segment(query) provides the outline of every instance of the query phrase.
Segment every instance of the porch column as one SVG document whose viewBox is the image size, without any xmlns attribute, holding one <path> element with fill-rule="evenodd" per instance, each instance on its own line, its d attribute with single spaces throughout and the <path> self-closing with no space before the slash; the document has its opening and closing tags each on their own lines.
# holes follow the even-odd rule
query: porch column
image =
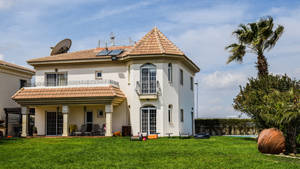
<svg viewBox="0 0 300 169">
<path fill-rule="evenodd" d="M 105 105 L 106 119 L 106 131 L 105 136 L 110 136 L 114 135 L 112 133 L 112 119 L 113 105 L 111 104 L 107 105 Z"/>
<path fill-rule="evenodd" d="M 69 134 L 68 125 L 69 127 L 68 123 L 68 119 L 69 107 L 67 105 L 63 105 L 62 107 L 63 119 L 63 132 L 62 136 L 68 136 Z"/>
<path fill-rule="evenodd" d="M 29 108 L 25 107 L 23 107 L 21 108 L 22 120 L 22 130 L 21 137 L 27 137 L 28 133 L 28 127 L 27 123 L 28 125 L 28 120 Z"/>
</svg>

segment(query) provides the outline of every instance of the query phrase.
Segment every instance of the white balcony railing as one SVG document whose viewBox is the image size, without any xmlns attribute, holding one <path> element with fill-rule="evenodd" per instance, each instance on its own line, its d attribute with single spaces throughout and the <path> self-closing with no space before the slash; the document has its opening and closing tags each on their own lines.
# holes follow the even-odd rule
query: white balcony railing
<svg viewBox="0 0 300 169">
<path fill-rule="evenodd" d="M 154 95 L 152 94 L 156 95 L 161 94 L 161 90 L 159 81 L 156 81 L 156 83 L 150 84 L 142 84 L 138 81 L 137 80 L 135 91 L 136 89 L 137 94 L 140 95 Z"/>
<path fill-rule="evenodd" d="M 119 88 L 119 82 L 112 80 L 105 79 L 103 80 L 86 80 L 70 81 L 66 81 L 68 82 L 61 85 L 47 85 L 47 83 L 45 82 L 41 82 L 31 83 L 33 84 L 28 83 L 24 86 L 27 87 L 82 87 L 80 86 L 84 87 L 101 86 L 106 86 L 111 85 L 115 87 Z"/>
</svg>

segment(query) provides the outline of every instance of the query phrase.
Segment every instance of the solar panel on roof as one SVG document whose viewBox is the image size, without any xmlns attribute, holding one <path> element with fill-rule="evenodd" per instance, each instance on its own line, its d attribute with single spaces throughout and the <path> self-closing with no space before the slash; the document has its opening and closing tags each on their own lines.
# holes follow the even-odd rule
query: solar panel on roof
<svg viewBox="0 0 300 169">
<path fill-rule="evenodd" d="M 121 49 L 115 49 L 117 50 L 112 50 L 109 54 L 109 55 L 114 56 L 116 56 L 120 54 L 125 50 Z"/>
<path fill-rule="evenodd" d="M 105 49 L 103 50 L 96 55 L 99 56 L 105 56 L 109 55 L 112 51 L 111 50 L 107 50 Z"/>
</svg>

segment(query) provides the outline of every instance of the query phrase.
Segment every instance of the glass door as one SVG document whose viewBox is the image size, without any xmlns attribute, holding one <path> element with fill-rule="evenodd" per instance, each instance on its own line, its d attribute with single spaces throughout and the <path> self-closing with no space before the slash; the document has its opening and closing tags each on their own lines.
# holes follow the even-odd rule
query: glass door
<svg viewBox="0 0 300 169">
<path fill-rule="evenodd" d="M 63 117 L 61 112 L 47 112 L 46 118 L 48 119 L 46 121 L 47 125 L 46 123 L 47 131 L 47 135 L 60 135 L 62 134 L 63 126 Z"/>
<path fill-rule="evenodd" d="M 143 134 L 155 134 L 156 132 L 156 108 L 154 107 L 145 107 L 141 108 L 141 130 Z"/>
<path fill-rule="evenodd" d="M 93 112 L 89 111 L 87 111 L 86 114 L 86 119 L 87 131 L 90 132 L 92 131 L 93 119 Z"/>
</svg>

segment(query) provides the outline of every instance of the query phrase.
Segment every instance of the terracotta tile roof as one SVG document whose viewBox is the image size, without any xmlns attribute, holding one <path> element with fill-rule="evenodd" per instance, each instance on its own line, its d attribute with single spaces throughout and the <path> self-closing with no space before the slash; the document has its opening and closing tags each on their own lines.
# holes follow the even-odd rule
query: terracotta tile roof
<svg viewBox="0 0 300 169">
<path fill-rule="evenodd" d="M 169 40 L 157 27 L 155 27 L 142 38 L 139 42 L 135 44 L 133 48 L 129 51 L 128 55 L 140 55 L 159 54 L 167 54 L 180 55 L 184 55 L 184 53 Z"/>
<path fill-rule="evenodd" d="M 14 64 L 1 60 L 0 61 L 0 67 L 3 66 L 10 68 L 19 70 L 24 71 L 25 71 L 29 72 L 33 74 L 36 72 L 34 70 L 27 68 Z"/>
<path fill-rule="evenodd" d="M 106 49 L 104 48 L 93 48 L 95 49 L 84 50 L 73 52 L 66 53 L 55 55 L 38 58 L 31 59 L 27 61 L 30 65 L 30 63 L 38 62 L 55 61 L 73 60 L 90 59 L 105 58 L 109 58 L 112 56 L 97 56 L 97 54 L 101 51 Z M 132 46 L 111 46 L 113 47 L 108 47 L 108 50 L 120 49 L 124 49 L 124 51 L 121 55 L 117 56 L 120 57 L 126 54 L 131 47 L 132 49 Z"/>
<path fill-rule="evenodd" d="M 118 88 L 111 86 L 99 86 L 95 87 L 56 87 L 50 88 L 52 87 L 46 88 L 24 88 L 20 89 L 17 93 L 12 96 L 12 99 L 16 100 L 37 99 L 45 99 L 66 98 L 81 98 L 102 97 L 116 97 L 125 98 L 125 96 L 122 91 Z"/>
</svg>

